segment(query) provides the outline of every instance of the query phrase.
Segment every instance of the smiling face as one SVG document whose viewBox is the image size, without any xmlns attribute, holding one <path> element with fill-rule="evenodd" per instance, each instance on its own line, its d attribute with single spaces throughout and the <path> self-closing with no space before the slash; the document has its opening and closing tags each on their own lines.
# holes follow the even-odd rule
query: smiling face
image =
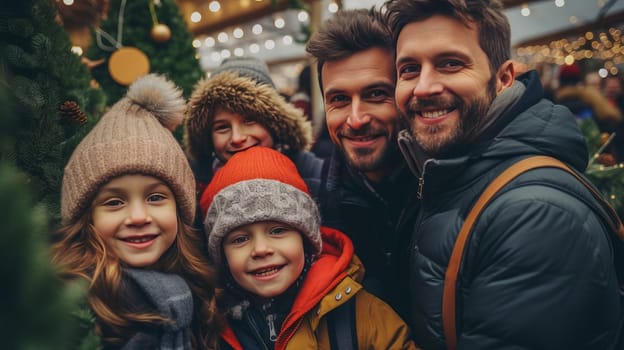
<svg viewBox="0 0 624 350">
<path fill-rule="evenodd" d="M 504 62 L 495 74 L 491 73 L 488 58 L 479 45 L 478 32 L 474 25 L 468 27 L 453 18 L 436 15 L 422 21 L 409 23 L 401 30 L 397 42 L 397 68 L 398 76 L 396 94 L 397 104 L 401 112 L 409 121 L 413 136 L 429 156 L 439 156 L 451 147 L 468 142 L 486 121 L 486 114 L 495 96 L 513 83 L 514 73 L 511 61 Z"/>
<path fill-rule="evenodd" d="M 277 296 L 283 293 L 296 281 L 303 271 L 305 258 L 304 251 L 303 236 L 296 230 L 288 225 L 272 221 L 263 221 L 242 226 L 230 232 L 224 239 L 222 243 L 225 257 L 231 274 L 236 282 L 244 289 L 263 298 L 269 298 Z"/>
<path fill-rule="evenodd" d="M 215 153 L 220 160 L 224 162 L 228 160 L 236 153 L 254 146 L 274 147 L 274 141 L 267 128 L 256 121 L 224 109 L 218 109 L 215 113 L 211 128 L 211 135 Z"/>
<path fill-rule="evenodd" d="M 172 245 L 177 237 L 178 225 L 176 202 L 174 194 L 166 184 L 155 177 L 140 175 L 125 175 L 111 180 L 100 189 L 94 201 L 93 208 L 93 224 L 96 234 L 100 236 L 110 250 L 123 262 L 132 267 L 144 267 L 154 264 Z"/>
<path fill-rule="evenodd" d="M 395 71 L 393 61 L 394 55 L 390 50 L 379 48 L 372 48 L 354 54 L 346 58 L 334 61 L 328 61 L 323 65 L 321 78 L 324 89 L 324 100 L 327 125 L 332 141 L 344 155 L 351 166 L 362 172 L 372 181 L 381 177 L 391 156 L 396 150 L 396 136 L 400 127 L 398 115 L 394 100 Z"/>
</svg>

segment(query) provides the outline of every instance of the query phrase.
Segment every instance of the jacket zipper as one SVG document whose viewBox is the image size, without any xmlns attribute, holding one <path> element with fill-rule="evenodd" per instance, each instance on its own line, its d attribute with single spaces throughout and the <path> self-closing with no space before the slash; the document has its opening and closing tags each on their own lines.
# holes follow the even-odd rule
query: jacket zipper
<svg viewBox="0 0 624 350">
<path fill-rule="evenodd" d="M 424 185 L 425 181 L 424 179 L 426 168 L 426 164 L 429 160 L 428 159 L 425 163 L 424 165 L 423 163 L 422 171 L 418 179 L 418 183 L 417 198 L 418 200 L 422 200 L 423 199 Z"/>
<path fill-rule="evenodd" d="M 274 323 L 276 316 L 275 314 L 268 314 L 266 317 L 267 322 L 269 330 L 269 334 L 270 338 L 269 339 L 274 343 L 277 339 L 277 334 Z"/>
<path fill-rule="evenodd" d="M 422 170 L 418 179 L 418 185 L 417 198 L 421 201 L 424 197 L 424 184 L 425 182 L 424 177 L 426 172 L 427 164 L 430 162 L 436 161 L 432 158 L 430 158 L 425 161 L 422 166 Z"/>
<path fill-rule="evenodd" d="M 417 195 L 417 199 L 422 200 L 423 198 L 424 177 L 422 174 L 418 179 L 418 186 Z"/>
</svg>

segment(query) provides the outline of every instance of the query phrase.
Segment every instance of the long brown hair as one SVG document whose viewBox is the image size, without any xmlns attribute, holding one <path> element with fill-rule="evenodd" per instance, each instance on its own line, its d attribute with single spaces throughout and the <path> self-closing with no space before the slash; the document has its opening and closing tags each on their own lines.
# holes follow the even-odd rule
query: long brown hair
<svg viewBox="0 0 624 350">
<path fill-rule="evenodd" d="M 89 283 L 89 293 L 88 302 L 96 317 L 97 331 L 105 344 L 120 345 L 126 342 L 135 332 L 134 326 L 164 323 L 168 320 L 155 313 L 142 313 L 130 311 L 119 296 L 123 286 L 122 273 L 123 265 L 117 257 L 113 256 L 92 225 L 92 209 L 88 210 L 74 222 L 64 225 L 53 233 L 52 250 L 52 262 L 61 269 L 60 274 L 63 279 L 69 280 L 77 278 L 85 278 Z M 216 275 L 214 269 L 207 263 L 207 259 L 200 249 L 202 245 L 200 234 L 178 216 L 178 231 L 176 239 L 172 245 L 150 269 L 162 272 L 178 274 L 188 283 L 193 295 L 192 346 L 197 349 L 207 349 L 216 348 L 219 333 L 223 325 L 223 320 L 217 313 L 215 298 Z"/>
</svg>

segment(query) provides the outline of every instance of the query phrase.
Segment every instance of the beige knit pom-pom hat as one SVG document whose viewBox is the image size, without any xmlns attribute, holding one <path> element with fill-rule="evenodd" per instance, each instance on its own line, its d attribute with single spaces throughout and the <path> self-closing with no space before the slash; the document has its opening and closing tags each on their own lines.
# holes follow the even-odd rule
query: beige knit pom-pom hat
<svg viewBox="0 0 624 350">
<path fill-rule="evenodd" d="M 137 174 L 154 176 L 164 181 L 174 192 L 181 217 L 185 223 L 191 224 L 194 219 L 196 203 L 195 188 L 195 181 L 187 159 L 179 143 L 171 133 L 182 121 L 186 106 L 180 90 L 173 83 L 162 76 L 150 74 L 136 80 L 129 88 L 126 96 L 117 102 L 99 121 L 75 149 L 65 169 L 61 197 L 61 215 L 64 223 L 74 222 L 89 208 L 100 187 L 114 178 L 124 175 Z"/>
</svg>

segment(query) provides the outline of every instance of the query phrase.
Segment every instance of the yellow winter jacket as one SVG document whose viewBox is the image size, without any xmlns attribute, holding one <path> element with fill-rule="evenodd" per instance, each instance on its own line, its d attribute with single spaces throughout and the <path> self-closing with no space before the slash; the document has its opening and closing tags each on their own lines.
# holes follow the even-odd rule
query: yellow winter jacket
<svg viewBox="0 0 624 350">
<path fill-rule="evenodd" d="M 364 276 L 364 268 L 358 257 L 353 254 L 353 245 L 347 236 L 336 230 L 322 226 L 323 250 L 320 257 L 311 267 L 289 314 L 284 321 L 275 345 L 275 349 L 294 350 L 312 349 L 331 350 L 326 316 L 331 312 L 351 299 L 355 298 L 355 314 L 358 349 L 420 349 L 411 341 L 409 328 L 390 306 L 381 300 L 364 290 L 359 282 Z M 225 341 L 234 349 L 243 349 L 232 330 L 228 328 L 221 334 Z"/>
</svg>

